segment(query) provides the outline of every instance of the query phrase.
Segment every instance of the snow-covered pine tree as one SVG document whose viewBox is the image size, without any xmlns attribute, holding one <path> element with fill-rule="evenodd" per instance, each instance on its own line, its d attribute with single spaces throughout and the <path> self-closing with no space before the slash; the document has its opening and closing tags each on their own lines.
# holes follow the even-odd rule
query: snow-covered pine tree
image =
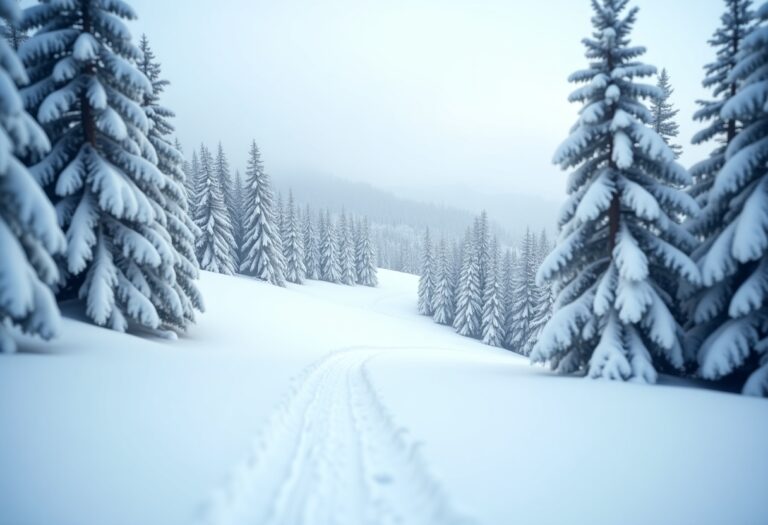
<svg viewBox="0 0 768 525">
<path fill-rule="evenodd" d="M 506 314 L 504 309 L 505 305 L 503 298 L 503 284 L 500 269 L 500 256 L 497 239 L 493 239 L 489 247 L 488 273 L 486 279 L 486 286 L 483 298 L 482 329 L 482 341 L 489 346 L 502 347 L 505 340 L 505 322 Z"/>
<path fill-rule="evenodd" d="M 528 355 L 529 345 L 532 333 L 532 323 L 536 306 L 536 274 L 537 268 L 536 259 L 537 253 L 535 236 L 527 228 L 520 247 L 519 255 L 512 279 L 513 284 L 510 323 L 508 330 L 506 343 L 509 348 L 523 355 Z"/>
<path fill-rule="evenodd" d="M 341 283 L 347 285 L 354 285 L 356 281 L 355 254 L 354 245 L 352 239 L 352 232 L 350 227 L 350 223 L 344 211 L 342 211 L 338 224 L 339 252 L 339 259 L 341 270 Z"/>
<path fill-rule="evenodd" d="M 242 224 L 237 221 L 239 217 L 237 206 L 237 197 L 228 160 L 221 142 L 219 142 L 214 163 L 215 176 L 219 180 L 229 221 L 232 226 L 232 233 L 234 241 L 232 245 L 231 257 L 234 262 L 235 269 L 239 267 L 239 248 L 238 239 L 242 237 Z"/>
<path fill-rule="evenodd" d="M 278 286 L 285 286 L 285 266 L 277 224 L 270 178 L 265 172 L 257 144 L 253 141 L 250 149 L 243 196 L 244 222 L 244 237 L 243 256 L 240 269 L 242 273 L 253 276 Z"/>
<path fill-rule="evenodd" d="M 193 150 L 191 160 L 187 174 L 186 187 L 189 213 L 192 218 L 196 217 L 198 212 L 196 198 L 200 180 L 200 165 L 196 150 Z"/>
<path fill-rule="evenodd" d="M 325 281 L 333 283 L 341 283 L 341 268 L 339 260 L 339 251 L 336 231 L 329 210 L 326 210 L 325 215 L 321 211 L 319 224 L 320 234 L 320 245 L 319 249 L 320 253 L 319 265 L 320 271 L 320 278 Z"/>
<path fill-rule="evenodd" d="M 356 248 L 356 269 L 357 283 L 365 286 L 374 287 L 378 285 L 376 258 L 375 252 L 370 237 L 370 229 L 368 219 L 364 218 L 358 232 L 358 242 Z"/>
<path fill-rule="evenodd" d="M 460 282 L 460 278 L 463 261 L 463 244 L 462 239 L 454 239 L 451 246 L 450 261 L 450 265 L 452 288 L 452 298 L 454 310 L 454 319 L 455 321 L 456 306 L 457 308 Z"/>
<path fill-rule="evenodd" d="M 65 251 L 65 238 L 58 225 L 55 211 L 42 189 L 19 158 L 45 155 L 51 148 L 46 136 L 31 116 L 27 114 L 16 87 L 28 83 L 28 77 L 15 52 L 6 41 L 0 39 L 0 136 L 4 137 L 0 142 L 0 353 L 14 351 L 17 347 L 8 329 L 13 327 L 48 340 L 58 333 L 60 321 L 58 308 L 50 286 L 55 284 L 59 277 L 58 269 L 53 257 Z M 20 17 L 16 0 L 0 0 L 0 16 L 14 28 Z"/>
<path fill-rule="evenodd" d="M 285 219 L 286 215 L 282 192 L 278 191 L 276 195 L 275 214 L 275 219 L 276 229 L 282 245 L 282 240 L 286 238 L 287 234 L 286 223 Z"/>
<path fill-rule="evenodd" d="M 455 304 L 456 309 L 453 326 L 460 335 L 477 338 L 481 337 L 482 297 L 479 279 L 479 260 L 477 256 L 474 237 L 468 229 L 464 239 L 461 271 L 458 280 Z"/>
<path fill-rule="evenodd" d="M 707 290 L 697 305 L 695 322 L 705 324 L 710 329 L 698 352 L 699 372 L 703 378 L 717 379 L 742 371 L 749 377 L 743 387 L 743 394 L 768 397 L 768 278 L 768 151 L 768 1 L 756 10 L 758 23 L 741 42 L 742 49 L 726 81 L 739 85 L 737 93 L 721 107 L 721 119 L 738 122 L 742 130 L 726 148 L 724 166 L 717 176 L 708 198 L 708 207 L 725 210 L 722 230 L 713 237 L 700 261 L 703 284 Z"/>
<path fill-rule="evenodd" d="M 435 285 L 435 265 L 433 249 L 431 241 L 429 228 L 425 230 L 424 240 L 422 246 L 422 262 L 419 282 L 418 287 L 418 311 L 421 315 L 425 315 L 429 316 L 433 315 L 433 300 Z"/>
<path fill-rule="evenodd" d="M 204 311 L 202 296 L 195 282 L 199 277 L 199 270 L 195 252 L 195 239 L 200 233 L 188 214 L 182 154 L 169 139 L 174 130 L 170 120 L 175 114 L 160 104 L 160 97 L 169 83 L 161 77 L 161 66 L 155 57 L 145 34 L 141 36 L 139 47 L 143 58 L 138 62 L 139 70 L 152 82 L 152 93 L 144 95 L 143 105 L 149 124 L 148 138 L 156 155 L 157 167 L 166 178 L 160 203 L 163 214 L 157 213 L 162 228 L 157 228 L 158 234 L 167 235 L 173 250 L 159 267 L 145 272 L 146 281 L 156 299 L 155 303 L 164 327 L 184 330 L 195 321 L 195 310 Z"/>
<path fill-rule="evenodd" d="M 478 260 L 479 278 L 481 296 L 484 295 L 487 276 L 490 270 L 489 268 L 491 259 L 490 248 L 490 239 L 489 224 L 487 212 L 484 209 L 479 216 L 475 220 L 473 233 L 476 255 Z"/>
<path fill-rule="evenodd" d="M 312 214 L 309 205 L 307 205 L 303 217 L 302 226 L 302 230 L 304 249 L 304 263 L 306 271 L 306 278 L 315 280 L 320 278 L 319 271 L 319 246 L 317 236 L 317 229 L 312 220 Z"/>
<path fill-rule="evenodd" d="M 531 355 L 533 362 L 547 362 L 563 374 L 588 369 L 589 377 L 655 382 L 654 359 L 679 369 L 683 365 L 682 328 L 670 312 L 671 296 L 656 283 L 662 277 L 697 283 L 700 273 L 686 253 L 696 241 L 673 219 L 697 214 L 696 202 L 680 189 L 691 183 L 689 173 L 674 161 L 674 153 L 650 126 L 653 117 L 641 100 L 658 96 L 658 88 L 635 80 L 655 74 L 655 68 L 637 61 L 646 49 L 630 45 L 629 35 L 638 15 L 636 7 L 623 14 L 629 0 L 593 0 L 593 37 L 584 40 L 589 67 L 570 76 L 570 81 L 585 84 L 572 93 L 570 100 L 584 105 L 569 138 L 559 148 L 553 160 L 565 169 L 576 168 L 568 181 L 569 200 L 560 216 L 560 242 L 538 271 L 539 282 L 554 281 L 559 291 L 555 314 L 544 329 Z"/>
<path fill-rule="evenodd" d="M 232 186 L 232 214 L 233 232 L 238 261 L 240 260 L 242 247 L 244 243 L 244 230 L 243 226 L 244 222 L 243 216 L 244 212 L 243 203 L 244 203 L 243 194 L 243 189 L 244 183 L 239 170 L 236 170 Z"/>
<path fill-rule="evenodd" d="M 511 337 L 511 331 L 514 324 L 513 319 L 515 281 L 514 277 L 518 262 L 516 252 L 510 249 L 506 249 L 502 264 L 502 296 L 504 303 L 505 318 L 504 327 L 505 340 L 503 346 L 508 349 L 512 350 Z"/>
<path fill-rule="evenodd" d="M 304 253 L 303 238 L 301 234 L 299 222 L 292 192 L 289 191 L 289 195 L 287 205 L 285 209 L 286 216 L 284 220 L 285 222 L 286 236 L 284 240 L 285 269 L 285 276 L 287 281 L 297 284 L 302 284 L 306 277 L 306 269 L 304 265 Z"/>
<path fill-rule="evenodd" d="M 534 279 L 533 304 L 533 309 L 530 322 L 530 333 L 526 345 L 526 354 L 530 354 L 542 330 L 552 316 L 552 312 L 554 303 L 554 294 L 550 282 L 536 283 Z M 551 251 L 552 247 L 549 241 L 545 230 L 543 230 L 538 238 L 535 251 L 534 264 L 534 276 L 545 260 Z"/>
<path fill-rule="evenodd" d="M 652 127 L 656 132 L 667 144 L 673 152 L 676 159 L 679 158 L 682 152 L 682 147 L 672 141 L 679 135 L 679 126 L 675 120 L 679 110 L 675 109 L 670 101 L 670 99 L 674 91 L 671 86 L 669 74 L 664 67 L 660 73 L 657 81 L 658 95 L 651 98 Z"/>
<path fill-rule="evenodd" d="M 148 328 L 159 328 L 162 321 L 157 311 L 170 297 L 158 297 L 150 282 L 150 274 L 159 274 L 163 266 L 172 265 L 173 249 L 163 226 L 162 193 L 166 186 L 166 178 L 155 165 L 156 153 L 147 138 L 150 123 L 141 107 L 143 97 L 152 93 L 152 84 L 135 66 L 141 55 L 123 21 L 137 18 L 134 12 L 123 0 L 74 2 L 46 2 L 26 9 L 21 29 L 41 28 L 21 46 L 19 53 L 32 73 L 32 83 L 23 92 L 26 106 L 34 112 L 54 145 L 52 152 L 32 168 L 36 176 L 54 195 L 59 219 L 68 241 L 65 263 L 67 274 L 62 296 L 76 295 L 84 304 L 87 317 L 97 324 L 122 331 L 132 322 Z"/>
<path fill-rule="evenodd" d="M 432 301 L 433 318 L 435 322 L 445 325 L 451 325 L 454 317 L 454 289 L 452 261 L 449 258 L 447 246 L 445 239 L 441 238 L 438 247 L 435 263 L 435 286 Z"/>
<path fill-rule="evenodd" d="M 362 222 L 359 218 L 352 216 L 350 220 L 350 226 L 353 251 L 353 260 L 355 283 L 358 284 L 360 280 L 359 265 L 359 258 L 360 248 L 362 241 Z"/>
<path fill-rule="evenodd" d="M 711 89 L 713 99 L 696 101 L 700 108 L 694 115 L 694 119 L 708 125 L 693 137 L 692 144 L 703 144 L 713 140 L 717 145 L 707 159 L 696 164 L 690 170 L 694 182 L 689 191 L 697 200 L 703 210 L 707 203 L 707 197 L 716 176 L 724 164 L 726 148 L 740 130 L 739 123 L 734 119 L 726 120 L 721 117 L 721 109 L 736 93 L 738 86 L 738 79 L 732 79 L 730 74 L 736 63 L 738 54 L 742 47 L 742 41 L 754 23 L 754 14 L 751 8 L 752 0 L 724 0 L 726 8 L 721 17 L 721 25 L 716 30 L 709 42 L 716 50 L 716 59 L 704 67 L 706 74 L 702 84 L 705 88 Z M 715 217 L 710 217 L 710 212 L 706 210 L 695 220 L 690 222 L 689 229 L 699 237 L 712 237 L 719 229 L 722 223 Z"/>
<path fill-rule="evenodd" d="M 200 232 L 196 242 L 196 252 L 200 267 L 204 270 L 229 275 L 236 274 L 236 267 L 232 255 L 234 248 L 234 238 L 229 216 L 219 179 L 215 173 L 213 157 L 207 147 L 201 144 L 199 159 L 199 170 L 194 200 L 195 204 L 193 219 Z"/>
</svg>

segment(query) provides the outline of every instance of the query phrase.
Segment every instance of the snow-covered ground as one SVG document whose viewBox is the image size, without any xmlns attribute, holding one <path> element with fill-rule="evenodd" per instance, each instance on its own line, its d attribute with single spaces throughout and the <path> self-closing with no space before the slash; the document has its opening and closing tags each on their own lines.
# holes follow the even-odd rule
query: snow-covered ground
<svg viewBox="0 0 768 525">
<path fill-rule="evenodd" d="M 189 336 L 178 341 L 149 340 L 111 332 L 67 319 L 63 336 L 52 344 L 25 341 L 19 354 L 0 357 L 0 525 L 25 525 L 340 524 L 395 523 L 434 524 L 582 523 L 595 524 L 768 524 L 768 401 L 676 386 L 645 386 L 556 377 L 516 356 L 461 337 L 415 313 L 416 277 L 381 270 L 379 288 L 346 287 L 316 282 L 282 289 L 245 278 L 205 274 L 201 283 L 209 310 Z"/>
</svg>

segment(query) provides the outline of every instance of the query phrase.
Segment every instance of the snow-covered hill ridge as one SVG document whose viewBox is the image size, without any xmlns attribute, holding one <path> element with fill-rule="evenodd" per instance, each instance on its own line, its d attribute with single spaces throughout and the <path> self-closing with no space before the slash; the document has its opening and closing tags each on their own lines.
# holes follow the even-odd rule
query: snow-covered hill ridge
<svg viewBox="0 0 768 525">
<path fill-rule="evenodd" d="M 317 282 L 282 289 L 246 278 L 204 274 L 201 283 L 208 310 L 188 336 L 177 341 L 154 341 L 116 333 L 67 319 L 61 338 L 49 345 L 24 340 L 21 353 L 0 359 L 0 523 L 42 525 L 240 523 L 253 514 L 263 523 L 389 523 L 398 515 L 417 523 L 447 523 L 467 517 L 477 524 L 540 523 L 763 523 L 768 515 L 768 504 L 760 493 L 768 483 L 768 404 L 763 400 L 696 389 L 625 384 L 556 377 L 517 356 L 462 337 L 416 313 L 416 277 L 381 270 L 379 288 L 345 287 Z"/>
</svg>

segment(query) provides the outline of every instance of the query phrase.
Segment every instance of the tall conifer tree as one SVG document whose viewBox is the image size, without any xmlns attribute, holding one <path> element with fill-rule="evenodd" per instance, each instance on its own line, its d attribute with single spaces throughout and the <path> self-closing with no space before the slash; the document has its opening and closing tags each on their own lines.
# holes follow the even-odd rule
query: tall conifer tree
<svg viewBox="0 0 768 525">
<path fill-rule="evenodd" d="M 219 179 L 215 173 L 213 157 L 207 147 L 201 144 L 198 179 L 195 190 L 195 213 L 193 219 L 200 232 L 196 242 L 196 252 L 201 269 L 231 276 L 237 272 L 232 255 L 234 248 L 234 238 L 232 228 Z"/>
<path fill-rule="evenodd" d="M 254 276 L 275 285 L 285 286 L 284 262 L 273 198 L 270 177 L 265 173 L 257 143 L 253 141 L 250 150 L 243 195 L 244 205 L 244 236 L 243 257 L 240 268 L 242 273 Z"/>
<path fill-rule="evenodd" d="M 320 278 L 319 267 L 319 254 L 318 231 L 318 224 L 313 223 L 311 208 L 307 204 L 303 217 L 302 225 L 302 230 L 304 245 L 304 261 L 307 278 L 316 280 Z"/>
<path fill-rule="evenodd" d="M 449 257 L 446 241 L 443 237 L 439 242 L 436 258 L 435 281 L 435 285 L 432 308 L 434 321 L 440 324 L 449 325 L 453 322 L 455 306 L 454 303 L 454 274 L 452 266 L 452 261 Z"/>
<path fill-rule="evenodd" d="M 479 277 L 479 260 L 477 256 L 476 246 L 472 234 L 467 230 L 462 250 L 462 261 L 460 274 L 458 280 L 457 290 L 455 303 L 456 309 L 453 325 L 458 333 L 465 336 L 479 338 L 481 334 L 482 296 Z"/>
<path fill-rule="evenodd" d="M 370 227 L 367 218 L 364 218 L 359 229 L 358 242 L 356 248 L 356 265 L 357 283 L 366 286 L 373 287 L 377 286 L 378 282 L 375 251 L 370 238 Z"/>
<path fill-rule="evenodd" d="M 500 255 L 497 240 L 493 239 L 489 246 L 490 259 L 487 267 L 488 271 L 483 299 L 482 328 L 482 341 L 489 346 L 501 347 L 505 340 L 505 304 L 503 298 L 503 283 L 500 270 Z"/>
<path fill-rule="evenodd" d="M 698 269 L 686 254 L 696 241 L 675 220 L 698 212 L 698 206 L 682 189 L 692 182 L 688 172 L 674 161 L 675 155 L 651 126 L 652 116 L 642 101 L 661 96 L 657 87 L 641 83 L 636 79 L 655 75 L 656 69 L 637 60 L 646 49 L 630 45 L 630 33 L 637 16 L 637 8 L 625 11 L 629 0 L 592 0 L 594 35 L 584 40 L 589 66 L 573 74 L 569 80 L 584 85 L 572 93 L 570 101 L 583 103 L 579 119 L 553 159 L 565 169 L 576 168 L 568 181 L 569 200 L 560 217 L 560 242 L 539 270 L 539 282 L 554 281 L 559 291 L 555 314 L 543 331 L 531 355 L 534 362 L 548 362 L 561 373 L 587 370 L 589 377 L 648 382 L 656 381 L 656 366 L 661 363 L 677 369 L 683 366 L 682 329 L 670 309 L 674 299 L 659 285 L 659 279 L 671 277 L 694 284 L 700 280 Z"/>
<path fill-rule="evenodd" d="M 23 29 L 41 28 L 36 34 L 21 46 L 19 53 L 32 73 L 32 83 L 23 92 L 26 106 L 34 112 L 53 143 L 53 151 L 32 168 L 37 178 L 44 183 L 54 197 L 60 222 L 67 236 L 68 246 L 64 263 L 67 272 L 63 296 L 75 295 L 84 303 L 86 316 L 96 324 L 123 331 L 132 323 L 151 328 L 159 328 L 163 321 L 157 310 L 167 308 L 172 294 L 158 291 L 170 289 L 162 269 L 173 265 L 174 251 L 164 225 L 165 219 L 162 209 L 163 193 L 167 188 L 167 178 L 157 167 L 157 154 L 147 137 L 151 126 L 141 106 L 144 98 L 153 94 L 153 84 L 134 65 L 142 58 L 141 51 L 134 45 L 124 20 L 134 20 L 137 14 L 122 0 L 84 0 L 75 2 L 43 2 L 25 11 Z"/>
<path fill-rule="evenodd" d="M 319 225 L 320 229 L 320 276 L 322 280 L 333 283 L 341 283 L 341 268 L 339 260 L 339 252 L 337 234 L 330 213 L 327 209 L 324 215 L 321 213 Z"/>
<path fill-rule="evenodd" d="M 422 248 L 422 258 L 421 271 L 418 289 L 418 310 L 420 314 L 430 316 L 433 314 L 433 299 L 435 284 L 434 254 L 429 229 L 427 228 L 425 232 Z"/>
<path fill-rule="evenodd" d="M 286 230 L 284 242 L 285 266 L 286 269 L 285 274 L 287 281 L 297 284 L 302 284 L 306 277 L 306 269 L 304 265 L 304 251 L 303 238 L 301 234 L 299 220 L 294 201 L 292 192 L 289 193 L 288 201 L 285 210 L 286 215 L 285 219 L 285 230 Z"/>
</svg>

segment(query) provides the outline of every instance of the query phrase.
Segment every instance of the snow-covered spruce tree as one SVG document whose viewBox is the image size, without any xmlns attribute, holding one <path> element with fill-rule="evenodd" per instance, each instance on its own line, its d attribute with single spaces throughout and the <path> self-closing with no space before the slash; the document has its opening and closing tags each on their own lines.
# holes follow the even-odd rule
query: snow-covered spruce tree
<svg viewBox="0 0 768 525">
<path fill-rule="evenodd" d="M 516 253 L 510 249 L 506 249 L 504 257 L 501 266 L 502 298 L 504 302 L 505 319 L 504 326 L 505 340 L 503 346 L 508 349 L 512 350 L 510 332 L 513 325 L 514 287 L 515 289 L 514 273 L 517 266 L 517 258 Z"/>
<path fill-rule="evenodd" d="M 229 275 L 236 274 L 235 262 L 232 257 L 234 249 L 234 237 L 220 182 L 213 167 L 213 158 L 210 152 L 205 146 L 201 144 L 199 162 L 199 171 L 194 200 L 195 204 L 193 219 L 200 232 L 196 242 L 196 252 L 200 266 L 204 270 Z"/>
<path fill-rule="evenodd" d="M 418 313 L 429 316 L 433 315 L 433 300 L 435 285 L 435 264 L 432 244 L 428 227 L 425 232 L 424 239 L 422 246 L 422 262 L 419 282 L 418 287 Z"/>
<path fill-rule="evenodd" d="M 490 249 L 490 241 L 489 224 L 487 212 L 484 209 L 475 221 L 473 231 L 474 244 L 478 261 L 478 274 L 481 296 L 484 295 L 487 276 L 490 270 L 490 262 L 491 258 Z"/>
<path fill-rule="evenodd" d="M 463 239 L 454 239 L 451 246 L 450 261 L 450 265 L 452 288 L 452 295 L 454 310 L 454 318 L 455 320 L 456 307 L 458 303 L 458 298 L 460 278 L 463 261 Z"/>
<path fill-rule="evenodd" d="M 486 286 L 483 298 L 482 329 L 482 341 L 489 346 L 502 347 L 505 340 L 505 316 L 503 296 L 502 279 L 500 271 L 500 254 L 498 248 L 498 242 L 494 238 L 489 247 L 490 257 L 488 267 L 488 273 L 486 277 Z"/>
<path fill-rule="evenodd" d="M 287 206 L 285 209 L 286 216 L 285 221 L 286 236 L 284 240 L 285 270 L 285 276 L 287 281 L 297 284 L 302 284 L 306 277 L 306 269 L 304 265 L 304 253 L 303 238 L 301 234 L 299 222 L 292 192 L 289 192 Z"/>
<path fill-rule="evenodd" d="M 435 286 L 432 301 L 433 318 L 435 322 L 445 325 L 451 325 L 454 317 L 454 290 L 452 261 L 449 259 L 446 241 L 443 237 L 438 246 L 435 262 Z"/>
<path fill-rule="evenodd" d="M 306 271 L 306 278 L 315 280 L 319 279 L 319 252 L 317 235 L 317 231 L 315 225 L 312 220 L 312 214 L 309 205 L 307 205 L 303 216 L 302 225 L 302 230 L 304 250 L 304 263 Z"/>
<path fill-rule="evenodd" d="M 15 351 L 16 345 L 8 330 L 13 327 L 49 340 L 58 333 L 60 321 L 59 313 L 54 296 L 49 287 L 58 281 L 59 275 L 53 256 L 65 251 L 65 238 L 58 225 L 55 211 L 39 184 L 19 158 L 45 155 L 51 148 L 47 137 L 26 110 L 16 87 L 28 83 L 27 75 L 15 52 L 6 41 L 0 39 L 0 135 L 3 139 L 0 143 L 0 353 Z M 15 0 L 0 0 L 0 17 L 15 27 L 19 17 L 19 11 Z"/>
<path fill-rule="evenodd" d="M 221 187 L 227 212 L 232 229 L 233 240 L 231 257 L 234 262 L 235 269 L 239 267 L 239 247 L 238 240 L 242 238 L 242 219 L 240 211 L 237 207 L 237 196 L 228 160 L 225 153 L 220 141 L 217 148 L 217 153 L 214 162 L 214 167 L 215 175 L 218 180 Z"/>
<path fill-rule="evenodd" d="M 195 282 L 199 277 L 198 265 L 195 253 L 195 238 L 200 233 L 188 214 L 182 153 L 169 141 L 174 129 L 168 120 L 174 116 L 172 111 L 160 105 L 160 97 L 169 82 L 161 78 L 161 67 L 150 46 L 147 37 L 143 35 L 138 46 L 143 56 L 138 63 L 139 69 L 152 83 L 152 93 L 144 95 L 143 105 L 149 124 L 148 138 L 156 155 L 155 159 L 158 169 L 166 176 L 160 203 L 163 214 L 158 213 L 158 219 L 164 228 L 158 228 L 158 234 L 167 234 L 173 251 L 158 268 L 145 272 L 145 277 L 153 295 L 161 299 L 155 303 L 164 327 L 184 330 L 195 321 L 195 310 L 204 310 L 202 296 Z"/>
<path fill-rule="evenodd" d="M 278 233 L 270 179 L 265 172 L 257 144 L 253 141 L 250 149 L 243 196 L 244 222 L 244 235 L 243 256 L 240 267 L 241 273 L 253 276 L 278 286 L 285 286 L 284 263 L 281 240 Z"/>
<path fill-rule="evenodd" d="M 375 252 L 370 237 L 370 229 L 368 219 L 364 218 L 358 230 L 358 240 L 355 251 L 357 283 L 365 286 L 374 287 L 378 285 L 377 269 Z"/>
<path fill-rule="evenodd" d="M 165 228 L 165 218 L 162 205 L 168 178 L 156 167 L 157 155 L 147 137 L 149 122 L 141 106 L 145 96 L 152 95 L 153 85 L 134 65 L 142 57 L 122 19 L 136 19 L 132 9 L 123 0 L 44 2 L 25 10 L 22 29 L 40 28 L 36 34 L 21 46 L 19 54 L 32 72 L 32 83 L 23 92 L 25 103 L 44 127 L 54 145 L 51 152 L 31 169 L 54 197 L 60 223 L 67 237 L 68 245 L 64 263 L 67 271 L 61 294 L 63 299 L 75 294 L 85 304 L 85 313 L 94 323 L 122 331 L 132 322 L 148 328 L 158 328 L 163 323 L 157 309 L 173 308 L 172 276 L 162 272 L 173 265 L 174 251 Z"/>
<path fill-rule="evenodd" d="M 244 210 L 243 188 L 244 184 L 239 170 L 236 170 L 232 186 L 232 211 L 233 233 L 235 240 L 235 244 L 237 256 L 237 261 L 240 261 L 243 242 L 244 230 L 243 226 L 244 222 L 243 216 Z"/>
<path fill-rule="evenodd" d="M 275 215 L 275 221 L 276 229 L 278 233 L 278 237 L 281 241 L 285 238 L 287 234 L 285 217 L 286 215 L 282 192 L 278 191 L 276 195 L 276 203 L 274 207 Z"/>
<path fill-rule="evenodd" d="M 534 283 L 533 302 L 533 309 L 530 321 L 530 333 L 526 345 L 525 353 L 530 354 L 542 330 L 552 316 L 552 312 L 555 298 L 550 282 Z M 536 273 L 543 262 L 550 253 L 552 248 L 547 236 L 546 231 L 542 231 L 536 245 L 534 267 Z"/>
<path fill-rule="evenodd" d="M 194 218 L 197 214 L 197 204 L 196 200 L 197 190 L 200 180 L 200 165 L 196 150 L 193 150 L 191 160 L 187 174 L 186 187 L 188 203 L 188 208 L 190 216 Z"/>
<path fill-rule="evenodd" d="M 350 226 L 350 221 L 343 210 L 338 223 L 339 253 L 339 259 L 341 270 L 341 283 L 347 285 L 354 285 L 356 281 L 355 254 L 354 246 L 352 238 L 352 232 Z"/>
<path fill-rule="evenodd" d="M 748 376 L 742 393 L 757 396 L 768 396 L 768 279 L 768 154 L 768 1 L 757 10 L 758 25 L 742 40 L 742 50 L 728 80 L 740 85 L 736 94 L 721 108 L 721 119 L 738 121 L 743 130 L 729 144 L 725 153 L 725 164 L 715 180 L 708 199 L 708 206 L 727 210 L 723 217 L 723 228 L 712 240 L 700 261 L 703 284 L 708 290 L 696 307 L 696 322 L 705 323 L 710 330 L 698 353 L 699 372 L 702 377 L 713 380 L 741 372 Z"/>
<path fill-rule="evenodd" d="M 657 87 L 638 83 L 635 78 L 652 76 L 656 69 L 638 61 L 645 48 L 630 46 L 629 34 L 638 14 L 636 8 L 621 16 L 629 0 L 596 0 L 592 2 L 594 36 L 584 40 L 590 67 L 571 76 L 571 81 L 585 84 L 571 95 L 570 100 L 585 104 L 568 140 L 556 152 L 554 161 L 565 169 L 576 167 L 568 182 L 569 200 L 560 216 L 560 242 L 538 271 L 538 282 L 555 281 L 559 291 L 554 316 L 545 327 L 531 355 L 533 362 L 550 362 L 555 369 L 564 373 L 588 369 L 589 377 L 648 382 L 656 381 L 655 364 L 666 363 L 677 369 L 683 366 L 682 330 L 669 308 L 673 298 L 657 284 L 661 278 L 673 276 L 681 281 L 698 282 L 700 272 L 686 254 L 695 242 L 673 218 L 697 213 L 695 201 L 680 189 L 691 183 L 689 174 L 674 161 L 674 154 L 650 125 L 653 117 L 641 101 L 658 95 Z"/>
<path fill-rule="evenodd" d="M 341 268 L 339 258 L 339 251 L 337 235 L 331 216 L 330 211 L 326 210 L 324 216 L 321 211 L 320 232 L 320 275 L 322 280 L 333 283 L 341 283 Z"/>
<path fill-rule="evenodd" d="M 353 250 L 353 264 L 355 283 L 358 284 L 360 280 L 359 265 L 359 253 L 362 240 L 362 220 L 353 216 L 350 219 L 350 227 Z"/>
<path fill-rule="evenodd" d="M 516 266 L 513 270 L 511 307 L 506 344 L 509 348 L 523 355 L 527 355 L 532 333 L 532 323 L 536 306 L 536 273 L 537 269 L 536 258 L 537 254 L 535 236 L 527 229 L 522 241 Z"/>
<path fill-rule="evenodd" d="M 463 257 L 460 274 L 458 280 L 455 304 L 456 309 L 453 325 L 459 335 L 477 338 L 481 337 L 482 294 L 480 289 L 479 274 L 479 262 L 473 235 L 467 230 L 463 246 Z"/>
<path fill-rule="evenodd" d="M 652 127 L 656 132 L 667 144 L 673 152 L 676 159 L 679 158 L 682 152 L 682 147 L 678 144 L 672 142 L 679 134 L 679 126 L 675 120 L 679 110 L 675 109 L 670 101 L 670 99 L 674 91 L 670 83 L 670 78 L 666 69 L 662 69 L 657 81 L 657 86 L 659 93 L 651 99 Z"/>
<path fill-rule="evenodd" d="M 692 144 L 703 144 L 713 140 L 717 145 L 707 159 L 696 164 L 690 170 L 693 180 L 689 193 L 696 198 L 701 207 L 705 208 L 707 197 L 716 176 L 724 164 L 726 147 L 740 131 L 740 124 L 734 119 L 727 120 L 721 117 L 721 109 L 736 93 L 739 81 L 730 75 L 736 63 L 737 57 L 742 48 L 742 41 L 754 23 L 754 14 L 751 8 L 753 0 L 724 0 L 726 8 L 721 17 L 721 23 L 709 41 L 710 45 L 716 49 L 716 59 L 704 67 L 706 74 L 702 84 L 705 88 L 711 89 L 713 100 L 697 101 L 700 108 L 694 115 L 695 120 L 706 123 L 706 127 L 693 136 Z M 689 227 L 694 234 L 701 237 L 711 237 L 719 230 L 721 222 L 717 216 L 719 210 L 705 210 L 695 221 L 691 221 Z"/>
</svg>

